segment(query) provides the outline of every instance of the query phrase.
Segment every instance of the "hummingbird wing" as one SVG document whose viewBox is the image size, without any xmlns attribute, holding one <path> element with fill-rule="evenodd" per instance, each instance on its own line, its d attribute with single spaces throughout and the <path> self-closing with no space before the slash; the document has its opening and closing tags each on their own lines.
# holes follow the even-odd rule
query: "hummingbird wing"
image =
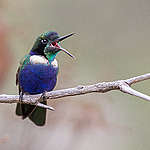
<svg viewBox="0 0 150 150">
<path fill-rule="evenodd" d="M 20 86 L 19 81 L 19 74 L 21 69 L 23 69 L 23 67 L 26 63 L 27 65 L 27 62 L 29 62 L 30 55 L 26 55 L 21 59 L 20 64 L 20 65 L 17 70 L 16 75 L 16 85 L 18 85 L 19 89 L 19 94 L 21 98 L 21 92 L 22 94 L 23 95 L 22 91 L 23 92 Z M 22 104 L 18 103 L 16 109 L 16 114 L 20 116 L 23 114 L 24 110 L 23 106 L 26 104 Z"/>
<path fill-rule="evenodd" d="M 16 87 L 18 85 L 19 79 L 18 78 L 20 70 L 21 67 L 19 66 L 16 73 Z"/>
<path fill-rule="evenodd" d="M 23 70 L 24 64 L 25 66 L 28 62 L 29 64 L 30 59 L 30 55 L 28 55 L 30 54 L 26 55 L 21 59 L 20 64 L 17 70 L 16 75 L 16 85 L 20 84 L 19 83 L 19 73 L 22 68 Z"/>
</svg>

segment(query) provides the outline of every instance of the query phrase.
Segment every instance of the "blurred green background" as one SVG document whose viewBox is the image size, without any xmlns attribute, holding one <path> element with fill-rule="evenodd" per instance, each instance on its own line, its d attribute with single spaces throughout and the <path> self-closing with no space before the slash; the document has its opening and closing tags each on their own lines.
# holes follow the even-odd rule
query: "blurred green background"
<svg viewBox="0 0 150 150">
<path fill-rule="evenodd" d="M 17 94 L 18 90 L 15 84 L 15 74 L 20 60 L 31 48 L 36 37 L 43 32 L 51 30 L 57 31 L 61 35 L 76 31 L 77 35 L 63 42 L 62 46 L 66 48 L 76 56 L 76 61 L 73 61 L 66 55 L 61 52 L 57 58 L 60 68 L 57 85 L 55 89 L 61 89 L 76 86 L 82 84 L 92 84 L 97 82 L 118 80 L 119 79 L 124 79 L 150 72 L 150 0 L 144 0 L 75 0 L 21 0 L 1 0 L 0 3 L 0 43 L 1 62 L 0 69 L 2 73 L 0 90 L 2 94 Z M 110 150 L 150 150 L 150 119 L 149 115 L 150 111 L 150 103 L 138 98 L 116 91 L 100 94 L 95 93 L 86 95 L 59 99 L 49 101 L 49 104 L 56 108 L 55 112 L 48 112 L 47 121 L 45 127 L 37 127 L 27 119 L 23 120 L 15 115 L 15 104 L 0 104 L 0 149 L 23 150 L 36 150 L 38 149 L 47 150 L 51 149 L 56 150 L 92 150 L 97 150 L 101 149 Z M 149 80 L 136 84 L 134 88 L 149 95 L 150 87 L 150 82 Z"/>
</svg>

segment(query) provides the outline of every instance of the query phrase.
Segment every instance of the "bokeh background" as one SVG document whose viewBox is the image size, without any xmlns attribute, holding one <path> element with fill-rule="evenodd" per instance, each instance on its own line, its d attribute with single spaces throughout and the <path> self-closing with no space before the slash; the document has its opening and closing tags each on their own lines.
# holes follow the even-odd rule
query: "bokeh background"
<svg viewBox="0 0 150 150">
<path fill-rule="evenodd" d="M 62 44 L 63 47 L 68 49 L 77 57 L 76 61 L 72 61 L 67 55 L 60 53 L 58 57 L 60 69 L 57 85 L 55 89 L 60 89 L 72 87 L 82 84 L 92 84 L 97 82 L 118 80 L 119 79 L 124 79 L 150 72 L 150 1 L 148 0 L 69 0 L 13 0 L 0 0 L 0 94 L 17 94 L 18 90 L 15 84 L 15 74 L 20 60 L 31 48 L 36 37 L 43 32 L 51 30 L 56 31 L 61 35 L 76 31 L 77 35 L 64 41 Z M 92 150 L 97 150 L 101 149 L 110 150 L 150 150 L 150 103 L 138 98 L 116 91 L 103 94 L 99 94 L 95 93 L 86 95 L 59 99 L 49 101 L 49 104 L 56 108 L 55 112 L 48 112 L 47 121 L 45 127 L 37 127 L 27 119 L 23 120 L 19 117 L 15 115 L 15 104 L 0 104 L 0 149 L 23 150 L 36 150 L 38 149 L 47 150 L 51 149 L 56 150 Z M 147 94 L 150 94 L 150 82 L 149 80 L 136 84 L 134 88 Z"/>
</svg>

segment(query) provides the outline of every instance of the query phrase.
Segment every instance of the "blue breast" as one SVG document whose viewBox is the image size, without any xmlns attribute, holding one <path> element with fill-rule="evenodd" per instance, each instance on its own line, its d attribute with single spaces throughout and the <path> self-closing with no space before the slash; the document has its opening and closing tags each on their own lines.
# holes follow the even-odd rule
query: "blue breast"
<svg viewBox="0 0 150 150">
<path fill-rule="evenodd" d="M 50 65 L 40 64 L 29 64 L 24 66 L 19 73 L 19 84 L 23 92 L 26 93 L 26 92 L 30 94 L 37 94 L 42 93 L 46 91 L 51 91 L 55 87 L 57 79 L 57 76 L 58 68 L 54 68 L 54 67 Z"/>
</svg>

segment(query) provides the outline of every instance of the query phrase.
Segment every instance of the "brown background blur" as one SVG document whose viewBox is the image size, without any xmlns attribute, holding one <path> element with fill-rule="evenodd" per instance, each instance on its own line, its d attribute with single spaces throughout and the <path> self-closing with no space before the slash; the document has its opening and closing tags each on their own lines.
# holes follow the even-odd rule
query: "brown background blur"
<svg viewBox="0 0 150 150">
<path fill-rule="evenodd" d="M 8 59 L 0 62 L 3 63 L 1 71 L 5 72 L 3 80 L 3 85 L 0 90 L 2 94 L 17 94 L 18 92 L 15 82 L 15 74 L 20 60 L 31 48 L 35 39 L 40 33 L 51 30 L 57 31 L 61 35 L 76 31 L 77 35 L 63 42 L 62 46 L 66 48 L 76 56 L 77 60 L 73 62 L 67 55 L 60 53 L 58 57 L 60 69 L 57 85 L 55 89 L 61 89 L 76 86 L 80 84 L 90 84 L 103 81 L 110 81 L 120 79 L 124 79 L 150 72 L 150 0 L 68 0 L 8 0 L 0 2 L 0 27 L 5 35 L 5 48 L 2 48 L 3 41 L 1 41 L 0 53 L 1 57 L 3 52 Z M 39 150 L 37 149 L 47 150 L 51 149 L 56 150 L 125 150 L 150 150 L 150 103 L 143 100 L 117 91 L 113 91 L 105 94 L 99 94 L 95 93 L 86 95 L 66 98 L 50 101 L 49 104 L 56 108 L 55 112 L 48 112 L 46 127 L 37 127 L 27 119 L 23 120 L 19 117 L 15 115 L 15 104 L 0 104 L 0 149 L 23 150 Z M 150 82 L 149 80 L 136 84 L 134 88 L 145 93 L 150 95 Z"/>
</svg>

